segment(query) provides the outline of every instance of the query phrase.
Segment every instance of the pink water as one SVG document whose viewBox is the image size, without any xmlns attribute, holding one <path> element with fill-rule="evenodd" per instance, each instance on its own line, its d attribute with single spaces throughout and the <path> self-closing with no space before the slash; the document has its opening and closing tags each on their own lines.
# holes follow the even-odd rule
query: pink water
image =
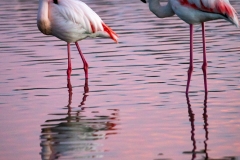
<svg viewBox="0 0 240 160">
<path fill-rule="evenodd" d="M 184 96 L 189 58 L 189 36 L 188 25 L 179 20 L 176 16 L 164 19 L 158 19 L 148 10 L 148 6 L 140 1 L 128 1 L 86 0 L 85 2 L 101 16 L 103 20 L 117 32 L 120 38 L 118 45 L 109 39 L 86 39 L 79 43 L 89 64 L 89 80 L 85 83 L 81 60 L 75 46 L 72 44 L 72 62 L 73 68 L 71 80 L 72 92 L 67 86 L 66 74 L 67 62 L 67 49 L 65 43 L 53 37 L 45 36 L 38 31 L 36 24 L 36 18 L 38 1 L 16 0 L 0 1 L 0 49 L 1 55 L 0 66 L 0 159 L 7 160 L 21 159 L 26 160 L 80 159 L 129 160 L 161 160 L 170 159 L 174 160 L 201 159 L 240 159 L 240 34 L 240 30 L 223 20 L 206 23 L 207 56 L 208 60 L 208 82 L 209 92 L 206 98 L 204 94 L 203 78 L 201 69 L 202 59 L 201 29 L 195 26 L 194 47 L 194 70 L 191 83 L 189 97 Z M 240 12 L 240 0 L 231 0 L 231 4 Z"/>
</svg>

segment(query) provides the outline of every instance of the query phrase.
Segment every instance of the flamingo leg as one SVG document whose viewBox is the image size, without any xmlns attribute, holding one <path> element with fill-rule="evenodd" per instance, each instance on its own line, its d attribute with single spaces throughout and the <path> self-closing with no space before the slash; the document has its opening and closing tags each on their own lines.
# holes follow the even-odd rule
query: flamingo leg
<svg viewBox="0 0 240 160">
<path fill-rule="evenodd" d="M 191 77 L 193 70 L 193 26 L 194 25 L 190 24 L 190 62 L 188 72 L 188 77 L 186 89 L 186 94 L 188 94 L 190 82 L 191 81 Z"/>
<path fill-rule="evenodd" d="M 85 74 L 85 78 L 88 79 L 88 64 L 83 55 L 81 51 L 80 47 L 76 41 L 75 43 L 81 57 L 83 63 L 83 67 Z"/>
<path fill-rule="evenodd" d="M 71 62 L 70 49 L 70 43 L 67 43 L 68 57 L 68 62 L 67 75 L 67 79 L 70 80 L 71 72 L 72 71 Z"/>
<path fill-rule="evenodd" d="M 204 81 L 205 93 L 209 92 L 208 91 L 207 86 L 207 65 L 206 52 L 205 37 L 205 26 L 203 21 L 202 26 L 202 34 L 203 48 L 203 62 L 202 69 L 204 77 Z"/>
</svg>

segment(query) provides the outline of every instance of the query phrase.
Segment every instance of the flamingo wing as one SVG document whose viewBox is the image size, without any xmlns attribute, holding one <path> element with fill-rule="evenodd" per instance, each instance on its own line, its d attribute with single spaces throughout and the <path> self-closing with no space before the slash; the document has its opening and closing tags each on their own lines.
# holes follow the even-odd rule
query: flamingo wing
<svg viewBox="0 0 240 160">
<path fill-rule="evenodd" d="M 93 33 L 97 31 L 103 31 L 102 22 L 101 18 L 89 7 L 84 3 L 80 1 L 74 0 L 61 0 L 57 3 L 59 4 L 52 4 L 56 6 L 54 7 L 57 7 L 59 12 L 63 18 L 67 21 L 71 21 L 72 23 L 79 24 L 88 32 L 91 33 Z"/>
<path fill-rule="evenodd" d="M 111 28 L 107 26 L 97 14 L 89 7 L 83 2 L 76 0 L 59 0 L 57 4 L 52 3 L 53 10 L 57 10 L 58 15 L 67 22 L 68 22 L 81 26 L 82 29 L 91 36 L 94 37 L 100 36 L 101 37 L 108 37 L 112 38 L 115 42 L 117 42 L 118 36 Z"/>
<path fill-rule="evenodd" d="M 179 0 L 182 5 L 188 5 L 192 7 L 205 12 L 221 14 L 227 18 L 230 22 L 234 24 L 238 27 L 239 26 L 239 22 L 236 14 L 237 14 L 236 10 L 232 7 L 229 1 L 230 0 Z"/>
</svg>

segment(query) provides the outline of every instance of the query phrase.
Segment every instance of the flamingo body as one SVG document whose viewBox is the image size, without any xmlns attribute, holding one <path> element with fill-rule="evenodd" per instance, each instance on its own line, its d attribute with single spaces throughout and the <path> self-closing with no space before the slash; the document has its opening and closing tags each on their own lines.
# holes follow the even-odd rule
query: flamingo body
<svg viewBox="0 0 240 160">
<path fill-rule="evenodd" d="M 52 35 L 68 43 L 68 57 L 69 61 L 68 68 L 68 79 L 70 79 L 71 70 L 70 47 L 69 43 L 73 42 L 76 44 L 84 64 L 85 76 L 88 79 L 87 69 L 88 65 L 81 52 L 80 48 L 76 42 L 89 37 L 93 38 L 98 37 L 105 37 L 110 38 L 117 42 L 118 36 L 111 28 L 107 26 L 97 14 L 89 7 L 84 3 L 78 0 L 39 0 L 39 4 L 37 21 L 37 25 L 40 31 L 44 34 L 48 35 Z"/>
<path fill-rule="evenodd" d="M 160 6 L 159 0 L 148 0 L 149 4 L 149 8 L 157 17 L 161 18 L 170 17 L 175 14 L 181 19 L 190 25 L 190 60 L 188 74 L 187 85 L 186 90 L 186 94 L 188 94 L 191 77 L 193 70 L 193 25 L 201 23 L 202 25 L 202 30 L 203 52 L 203 63 L 202 68 L 204 75 L 204 80 L 205 92 L 207 93 L 208 89 L 207 88 L 207 61 L 206 57 L 205 34 L 205 29 L 204 22 L 214 20 L 220 19 L 224 19 L 229 22 L 238 27 L 239 27 L 239 21 L 237 17 L 237 13 L 228 0 L 169 0 L 166 6 Z M 146 0 L 140 0 L 145 3 L 146 3 Z"/>
<path fill-rule="evenodd" d="M 220 19 L 224 19 L 237 26 L 239 26 L 239 22 L 236 13 L 235 9 L 231 6 L 228 0 L 170 0 L 171 6 L 176 15 L 184 21 L 189 24 L 197 24 L 208 21 Z"/>
</svg>

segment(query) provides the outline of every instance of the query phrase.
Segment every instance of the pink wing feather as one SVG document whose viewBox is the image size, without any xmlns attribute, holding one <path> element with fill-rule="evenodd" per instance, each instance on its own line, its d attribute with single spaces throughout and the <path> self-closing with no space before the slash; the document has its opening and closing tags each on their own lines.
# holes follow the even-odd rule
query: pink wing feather
<svg viewBox="0 0 240 160">
<path fill-rule="evenodd" d="M 237 14 L 236 10 L 232 7 L 228 0 L 179 0 L 182 5 L 187 5 L 193 8 L 206 12 L 221 14 L 227 17 L 227 18 L 230 22 L 234 24 L 238 27 L 239 25 L 239 21 L 236 14 Z"/>
</svg>

